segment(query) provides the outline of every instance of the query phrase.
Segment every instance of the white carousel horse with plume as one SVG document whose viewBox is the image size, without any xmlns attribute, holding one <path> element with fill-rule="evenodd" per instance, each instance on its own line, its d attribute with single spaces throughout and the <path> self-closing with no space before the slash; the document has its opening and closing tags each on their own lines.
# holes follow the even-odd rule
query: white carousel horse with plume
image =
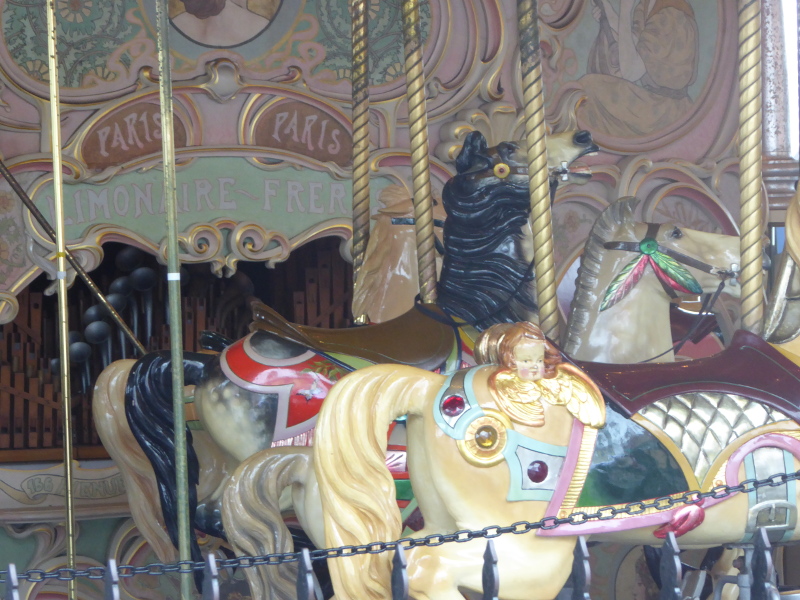
<svg viewBox="0 0 800 600">
<path fill-rule="evenodd" d="M 426 525 L 417 537 L 557 517 L 664 497 L 678 498 L 691 489 L 707 492 L 720 486 L 797 470 L 800 465 L 800 408 L 789 397 L 800 381 L 800 358 L 774 348 L 752 335 L 740 332 L 724 355 L 683 365 L 593 365 L 587 372 L 575 365 L 559 363 L 559 352 L 528 331 L 530 324 L 491 327 L 484 335 L 495 340 L 478 344 L 503 364 L 470 368 L 445 376 L 405 367 L 378 365 L 349 374 L 332 389 L 320 413 L 312 469 L 302 468 L 284 478 L 308 520 L 323 519 L 324 531 L 317 525 L 309 527 L 312 538 L 328 547 L 396 540 L 402 532 L 394 497 L 394 484 L 384 463 L 388 426 L 395 418 L 407 414 L 409 472 Z M 501 600 L 548 600 L 556 596 L 569 575 L 576 535 L 637 545 L 651 544 L 670 531 L 681 537 L 682 549 L 748 542 L 758 526 L 767 524 L 771 541 L 798 541 L 796 485 L 712 498 L 661 510 L 630 511 L 608 519 L 496 538 Z M 480 594 L 484 543 L 476 541 L 407 550 L 411 597 L 417 600 L 455 600 Z M 338 598 L 380 599 L 389 598 L 389 554 L 351 556 L 328 561 Z M 693 400 L 705 402 L 700 415 L 684 411 L 684 423 L 663 416 Z M 233 486 L 225 492 L 225 519 L 236 517 L 241 497 Z M 258 463 L 252 458 L 232 476 L 244 482 Z M 695 438 L 700 423 L 714 427 L 714 436 Z M 272 457 L 286 469 L 291 459 Z M 764 375 L 760 383 L 746 366 Z"/>
<path fill-rule="evenodd" d="M 567 328 L 561 346 L 570 357 L 580 360 L 607 363 L 635 363 L 650 359 L 660 362 L 674 361 L 672 333 L 670 326 L 670 304 L 673 299 L 690 299 L 702 294 L 726 293 L 738 299 L 741 290 L 736 278 L 739 260 L 739 238 L 688 229 L 673 223 L 653 224 L 634 221 L 633 214 L 640 200 L 629 196 L 608 206 L 595 221 L 581 257 Z"/>
</svg>

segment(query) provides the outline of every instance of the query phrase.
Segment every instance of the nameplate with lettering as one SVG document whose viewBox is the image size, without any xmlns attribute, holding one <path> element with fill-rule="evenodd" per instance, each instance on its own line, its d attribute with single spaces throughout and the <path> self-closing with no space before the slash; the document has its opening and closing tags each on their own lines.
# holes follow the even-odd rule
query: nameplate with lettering
<svg viewBox="0 0 800 600">
<path fill-rule="evenodd" d="M 327 222 L 351 218 L 351 183 L 349 179 L 338 179 L 328 171 L 288 166 L 259 167 L 244 158 L 234 157 L 204 157 L 193 159 L 176 172 L 176 195 L 179 231 L 188 231 L 197 225 L 225 219 L 234 224 L 238 222 L 253 222 L 288 239 L 321 227 Z M 157 247 L 166 235 L 166 210 L 163 191 L 163 173 L 156 168 L 145 171 L 127 172 L 100 184 L 82 183 L 64 186 L 66 238 L 71 241 L 83 240 L 93 231 L 113 229 L 145 239 Z M 52 177 L 48 176 L 33 186 L 32 197 L 35 204 L 54 223 L 54 199 Z M 43 233 L 35 226 L 39 236 L 45 240 Z"/>
</svg>

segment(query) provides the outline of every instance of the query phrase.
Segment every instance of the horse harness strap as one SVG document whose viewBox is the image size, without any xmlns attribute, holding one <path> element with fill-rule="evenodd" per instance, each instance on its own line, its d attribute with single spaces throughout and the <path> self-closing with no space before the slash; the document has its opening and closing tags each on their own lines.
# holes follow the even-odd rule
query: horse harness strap
<svg viewBox="0 0 800 600">
<path fill-rule="evenodd" d="M 648 253 L 648 250 L 652 251 L 656 250 L 673 258 L 682 264 L 713 275 L 719 275 L 723 280 L 734 276 L 735 272 L 731 270 L 717 267 L 657 243 L 656 237 L 662 224 L 654 223 L 648 223 L 647 231 L 644 239 L 639 242 L 605 242 L 604 248 L 612 250 L 618 250 Z"/>
</svg>

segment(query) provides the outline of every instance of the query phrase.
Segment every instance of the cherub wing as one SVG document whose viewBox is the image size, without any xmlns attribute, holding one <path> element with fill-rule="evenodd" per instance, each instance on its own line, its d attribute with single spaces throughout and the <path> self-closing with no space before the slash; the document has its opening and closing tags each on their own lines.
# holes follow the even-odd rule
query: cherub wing
<svg viewBox="0 0 800 600">
<path fill-rule="evenodd" d="M 561 383 L 560 399 L 571 414 L 585 425 L 595 428 L 601 428 L 605 423 L 605 404 L 602 394 L 594 383 L 579 368 L 567 363 L 563 363 L 558 366 L 558 373 L 557 378 Z"/>
</svg>

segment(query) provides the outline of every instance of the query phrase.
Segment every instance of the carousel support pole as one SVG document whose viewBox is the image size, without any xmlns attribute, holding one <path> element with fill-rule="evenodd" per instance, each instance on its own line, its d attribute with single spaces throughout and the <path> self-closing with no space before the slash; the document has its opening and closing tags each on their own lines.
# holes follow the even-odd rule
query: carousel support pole
<svg viewBox="0 0 800 600">
<path fill-rule="evenodd" d="M 162 129 L 162 142 L 165 202 L 167 221 L 167 276 L 171 355 L 175 446 L 176 484 L 178 507 L 178 548 L 180 561 L 191 561 L 190 538 L 191 533 L 188 506 L 188 474 L 186 450 L 186 434 L 183 389 L 184 385 L 180 274 L 178 243 L 174 136 L 169 38 L 168 0 L 156 0 L 160 105 Z M 181 595 L 183 600 L 189 600 L 193 597 L 192 582 L 192 571 L 184 568 L 181 573 Z"/>
<path fill-rule="evenodd" d="M 117 325 L 128 338 L 142 357 L 146 354 L 146 350 L 142 343 L 137 339 L 133 332 L 115 308 L 109 302 L 70 250 L 65 246 L 66 259 L 98 301 L 110 315 Z M 4 163 L 0 158 L 0 173 L 20 199 L 51 240 L 57 243 L 56 232 Z"/>
<path fill-rule="evenodd" d="M 351 72 L 352 90 L 353 146 L 353 201 L 352 205 L 353 223 L 353 284 L 356 285 L 360 277 L 370 233 L 370 195 L 368 161 L 369 157 L 369 118 L 368 13 L 367 0 L 351 0 L 352 29 L 352 68 Z M 354 315 L 354 322 L 362 325 L 368 322 L 368 314 Z"/>
<path fill-rule="evenodd" d="M 758 334 L 762 334 L 764 309 L 763 292 L 764 286 L 762 264 L 762 234 L 764 217 L 762 207 L 762 167 L 761 163 L 762 121 L 761 42 L 761 0 L 739 0 L 739 109 L 740 202 L 741 270 L 740 280 L 742 289 L 741 300 L 742 328 Z"/>
<path fill-rule="evenodd" d="M 429 165 L 429 148 L 427 132 L 427 120 L 422 49 L 418 0 L 402 0 L 402 15 L 405 52 L 405 66 L 411 150 L 414 212 L 421 302 L 426 303 L 436 303 L 436 285 L 435 244 Z"/>
<path fill-rule="evenodd" d="M 544 107 L 537 7 L 537 0 L 518 0 L 518 24 L 521 55 L 522 79 L 528 166 L 530 181 L 531 221 L 533 240 L 535 272 L 540 325 L 544 333 L 551 339 L 559 339 L 559 319 L 556 290 L 553 244 L 545 135 Z"/>
<path fill-rule="evenodd" d="M 55 212 L 58 322 L 58 332 L 60 359 L 60 381 L 62 397 L 64 462 L 65 478 L 66 545 L 67 565 L 68 569 L 75 569 L 76 548 L 73 485 L 73 462 L 71 404 L 71 390 L 69 360 L 69 334 L 66 267 L 66 247 L 61 146 L 59 77 L 57 46 L 57 28 L 55 12 L 55 0 L 48 0 L 47 5 L 49 87 L 50 99 L 50 132 L 52 157 Z M 77 600 L 76 583 L 73 579 L 68 582 L 68 596 L 70 600 Z"/>
</svg>

